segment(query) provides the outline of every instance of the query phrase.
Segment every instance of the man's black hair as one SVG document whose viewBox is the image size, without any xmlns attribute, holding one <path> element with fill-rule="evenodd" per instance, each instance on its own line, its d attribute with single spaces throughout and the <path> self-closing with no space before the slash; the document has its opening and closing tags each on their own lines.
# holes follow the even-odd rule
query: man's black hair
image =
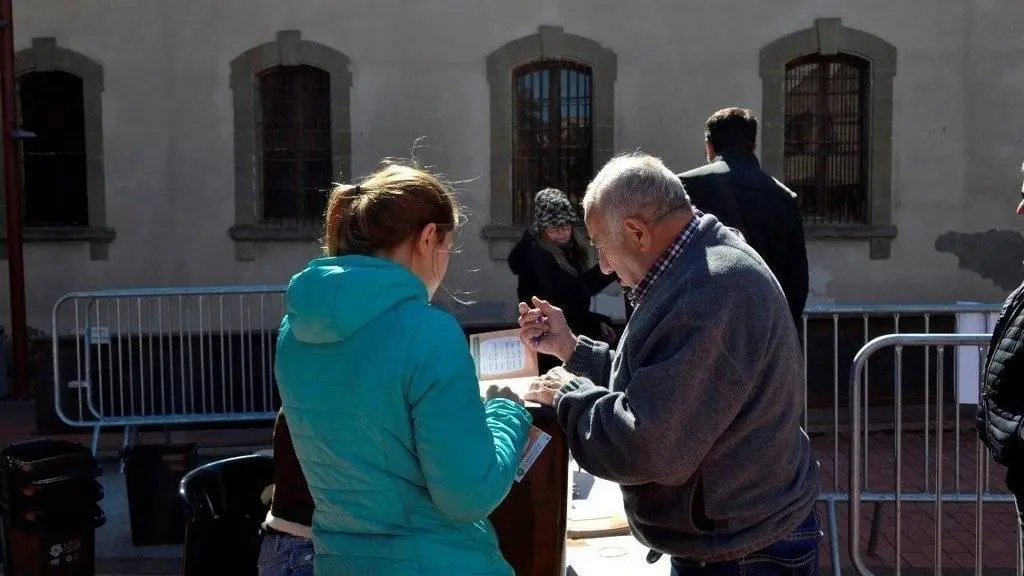
<svg viewBox="0 0 1024 576">
<path fill-rule="evenodd" d="M 714 149 L 715 155 L 733 151 L 751 153 L 755 152 L 758 124 L 758 120 L 750 109 L 737 108 L 733 107 L 720 110 L 710 116 L 706 124 L 706 139 Z"/>
</svg>

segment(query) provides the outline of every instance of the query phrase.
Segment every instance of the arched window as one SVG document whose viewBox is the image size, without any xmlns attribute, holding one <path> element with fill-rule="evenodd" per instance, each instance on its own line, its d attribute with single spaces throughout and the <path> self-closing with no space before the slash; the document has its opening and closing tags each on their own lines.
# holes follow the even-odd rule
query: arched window
<svg viewBox="0 0 1024 576">
<path fill-rule="evenodd" d="M 285 30 L 278 33 L 275 41 L 256 46 L 237 56 L 230 64 L 234 114 L 235 222 L 229 232 L 235 243 L 236 257 L 241 260 L 254 260 L 257 254 L 255 242 L 316 242 L 320 235 L 321 219 L 330 184 L 339 179 L 351 179 L 351 133 L 350 94 L 352 82 L 349 58 L 334 47 L 303 39 L 299 31 Z"/>
<path fill-rule="evenodd" d="M 798 194 L 805 219 L 808 223 L 833 224 L 869 224 L 870 210 L 868 193 L 870 146 L 868 135 L 868 95 L 869 63 L 861 58 L 844 54 L 827 55 L 812 54 L 791 61 L 786 65 L 785 82 L 785 130 L 783 152 L 784 160 L 783 181 Z"/>
<path fill-rule="evenodd" d="M 259 132 L 261 141 L 262 201 L 261 222 L 274 223 L 301 228 L 318 226 L 325 208 L 327 190 L 332 180 L 330 97 L 330 74 L 310 65 L 279 66 L 261 74 L 259 78 L 260 105 Z"/>
<path fill-rule="evenodd" d="M 575 204 L 579 202 L 594 172 L 593 131 L 592 71 L 589 66 L 567 61 L 548 60 L 517 67 L 514 76 L 514 150 L 512 178 L 513 184 L 513 223 L 526 224 L 531 221 L 533 210 L 532 204 L 535 193 L 546 187 L 555 187 L 564 191 Z"/>
<path fill-rule="evenodd" d="M 892 240 L 898 235 L 892 219 L 892 141 L 894 81 L 897 69 L 897 49 L 873 34 L 844 26 L 839 18 L 820 18 L 811 27 L 788 34 L 766 45 L 760 52 L 760 74 L 762 81 L 761 161 L 764 166 L 799 194 L 806 222 L 805 232 L 808 239 L 868 241 L 871 259 L 888 259 Z"/>
<path fill-rule="evenodd" d="M 23 141 L 24 225 L 28 227 L 84 227 L 89 225 L 89 202 L 87 180 L 85 117 L 82 79 L 63 70 L 25 73 L 18 78 L 20 100 L 21 128 L 35 136 Z"/>
<path fill-rule="evenodd" d="M 557 26 L 540 26 L 538 33 L 508 41 L 487 57 L 487 70 L 490 93 L 490 184 L 489 223 L 482 232 L 489 245 L 491 258 L 504 260 L 532 219 L 532 199 L 536 192 L 547 186 L 559 187 L 578 201 L 594 171 L 612 157 L 614 146 L 614 103 L 617 57 L 614 52 L 592 40 L 567 32 Z"/>
<path fill-rule="evenodd" d="M 34 135 L 19 142 L 23 198 L 23 237 L 26 242 L 88 242 L 91 260 L 107 260 L 110 243 L 116 238 L 116 231 L 107 225 L 104 166 L 102 99 L 105 72 L 100 64 L 81 53 L 59 46 L 54 37 L 32 38 L 31 46 L 16 52 L 14 57 L 17 98 L 18 129 Z M 0 246 L 0 258 L 6 258 L 5 249 Z"/>
</svg>

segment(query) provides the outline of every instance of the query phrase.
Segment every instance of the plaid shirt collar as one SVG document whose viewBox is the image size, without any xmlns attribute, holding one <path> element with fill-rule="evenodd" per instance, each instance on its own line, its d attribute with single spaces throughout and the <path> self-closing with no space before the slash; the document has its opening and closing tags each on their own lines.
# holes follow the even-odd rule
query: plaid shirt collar
<svg viewBox="0 0 1024 576">
<path fill-rule="evenodd" d="M 628 291 L 628 297 L 633 308 L 637 308 L 645 296 L 658 279 L 672 264 L 678 257 L 697 231 L 703 213 L 694 209 L 694 217 L 673 241 L 635 287 Z"/>
</svg>

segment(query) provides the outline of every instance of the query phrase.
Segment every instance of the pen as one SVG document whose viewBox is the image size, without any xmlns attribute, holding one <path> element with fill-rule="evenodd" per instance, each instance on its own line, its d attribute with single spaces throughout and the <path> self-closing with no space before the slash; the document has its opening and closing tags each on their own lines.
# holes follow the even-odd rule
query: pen
<svg viewBox="0 0 1024 576">
<path fill-rule="evenodd" d="M 546 334 L 542 334 L 531 339 L 534 345 L 538 345 L 543 339 Z M 541 323 L 548 318 L 542 316 L 542 317 L 537 318 L 536 323 Z"/>
</svg>

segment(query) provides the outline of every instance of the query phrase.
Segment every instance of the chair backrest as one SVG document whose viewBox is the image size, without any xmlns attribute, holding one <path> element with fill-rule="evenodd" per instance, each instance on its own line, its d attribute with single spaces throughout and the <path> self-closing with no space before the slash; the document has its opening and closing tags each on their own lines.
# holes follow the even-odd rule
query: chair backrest
<svg viewBox="0 0 1024 576">
<path fill-rule="evenodd" d="M 268 485 L 273 484 L 274 465 L 272 455 L 254 454 L 225 459 L 202 466 L 188 473 L 180 483 L 179 493 L 191 511 L 194 519 L 198 514 L 214 518 L 249 515 L 261 511 L 265 513 L 267 506 L 261 499 L 261 495 Z"/>
<path fill-rule="evenodd" d="M 269 506 L 260 498 L 266 487 L 273 482 L 273 456 L 254 454 L 217 461 L 198 468 L 187 474 L 180 483 L 179 492 L 190 511 L 182 560 L 182 576 L 194 576 L 218 573 L 227 557 L 232 563 L 232 574 L 240 576 L 256 576 L 260 541 L 260 527 Z"/>
</svg>

